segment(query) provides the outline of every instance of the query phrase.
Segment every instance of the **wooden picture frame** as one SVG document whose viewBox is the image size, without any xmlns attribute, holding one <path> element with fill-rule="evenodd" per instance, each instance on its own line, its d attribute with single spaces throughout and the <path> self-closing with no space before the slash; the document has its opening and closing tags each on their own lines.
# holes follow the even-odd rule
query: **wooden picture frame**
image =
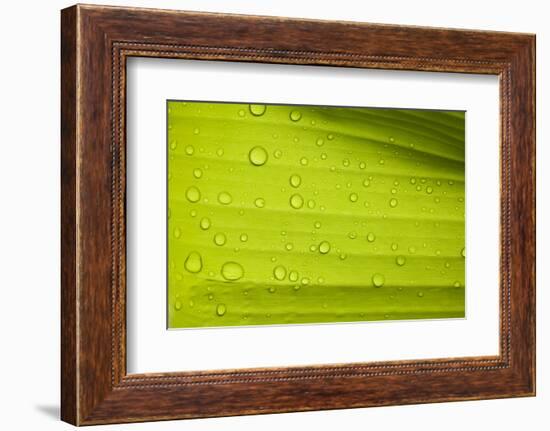
<svg viewBox="0 0 550 431">
<path fill-rule="evenodd" d="M 62 59 L 61 134 L 62 241 L 61 420 L 78 425 L 330 409 L 526 396 L 535 395 L 535 35 L 401 26 L 126 8 L 76 5 L 62 11 L 61 40 Z M 500 76 L 501 219 L 500 302 L 500 354 L 496 356 L 237 370 L 144 374 L 126 374 L 125 191 L 125 134 L 126 60 L 133 56 L 334 66 L 381 69 L 491 74 Z"/>
</svg>

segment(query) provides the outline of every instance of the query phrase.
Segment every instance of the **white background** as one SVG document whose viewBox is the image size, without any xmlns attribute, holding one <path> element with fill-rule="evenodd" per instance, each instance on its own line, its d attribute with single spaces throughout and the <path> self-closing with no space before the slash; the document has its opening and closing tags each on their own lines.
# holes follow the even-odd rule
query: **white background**
<svg viewBox="0 0 550 431">
<path fill-rule="evenodd" d="M 59 48 L 59 9 L 71 4 L 63 1 L 4 2 L 0 19 L 3 52 L 0 85 L 1 120 L 0 127 L 0 182 L 3 201 L 0 213 L 0 286 L 2 293 L 0 304 L 0 320 L 2 340 L 0 395 L 2 404 L 0 427 L 11 430 L 28 429 L 53 430 L 71 428 L 57 420 L 59 405 Z M 545 143 L 548 139 L 550 128 L 544 120 L 550 116 L 549 68 L 550 32 L 545 2 L 535 0 L 513 1 L 492 1 L 464 0 L 450 4 L 439 1 L 408 1 L 360 2 L 356 0 L 320 1 L 263 1 L 203 0 L 191 1 L 143 0 L 108 2 L 112 4 L 316 18 L 354 20 L 386 23 L 533 32 L 537 33 L 538 182 L 538 255 L 540 264 L 538 270 L 538 397 L 532 398 L 289 414 L 101 427 L 95 429 L 200 430 L 226 430 L 331 429 L 362 430 L 369 428 L 420 430 L 466 430 L 484 428 L 503 430 L 529 429 L 538 430 L 547 429 L 549 421 L 550 383 L 549 361 L 550 347 L 549 316 L 550 298 L 544 288 L 550 281 L 544 262 L 550 260 L 550 233 L 543 221 L 549 217 L 550 196 L 545 190 L 550 180 L 550 171 L 541 169 L 550 163 L 550 153 Z"/>
<path fill-rule="evenodd" d="M 499 224 L 494 222 L 499 218 L 499 81 L 497 76 L 395 71 L 366 70 L 346 68 L 230 63 L 148 58 L 130 60 L 128 67 L 128 141 L 127 145 L 128 193 L 127 239 L 128 253 L 128 369 L 129 373 L 340 363 L 470 356 L 498 355 L 499 308 Z M 163 283 L 166 276 L 166 99 L 184 99 L 192 100 L 247 101 L 270 103 L 285 103 L 465 110 L 466 114 L 466 241 L 468 252 L 466 271 L 466 319 L 452 319 L 313 325 L 281 325 L 248 327 L 166 330 L 166 297 Z"/>
</svg>

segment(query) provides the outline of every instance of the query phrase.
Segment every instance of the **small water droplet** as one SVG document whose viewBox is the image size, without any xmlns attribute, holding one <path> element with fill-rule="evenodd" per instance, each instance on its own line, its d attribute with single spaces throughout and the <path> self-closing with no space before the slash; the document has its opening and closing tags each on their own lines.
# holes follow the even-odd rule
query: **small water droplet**
<svg viewBox="0 0 550 431">
<path fill-rule="evenodd" d="M 174 237 L 176 238 L 180 238 L 181 236 L 181 230 L 179 228 L 175 228 L 174 231 Z"/>
<path fill-rule="evenodd" d="M 351 239 L 356 239 L 357 237 L 357 233 L 354 231 L 352 231 L 348 233 L 348 237 Z"/>
<path fill-rule="evenodd" d="M 370 242 L 374 242 L 376 238 L 375 234 L 371 232 L 370 231 L 367 235 L 367 241 Z"/>
<path fill-rule="evenodd" d="M 331 247 L 329 242 L 327 241 L 322 241 L 319 245 L 319 252 L 322 254 L 326 254 L 330 251 Z"/>
<path fill-rule="evenodd" d="M 393 199 L 390 199 L 389 203 L 390 207 L 395 208 L 398 204 L 398 200 L 395 198 L 391 198 Z"/>
<path fill-rule="evenodd" d="M 398 266 L 402 266 L 405 265 L 406 261 L 406 258 L 403 256 L 401 255 L 396 257 L 396 262 Z"/>
<path fill-rule="evenodd" d="M 363 182 L 363 186 L 365 187 L 369 187 L 370 185 L 370 181 L 367 179 L 366 178 Z"/>
<path fill-rule="evenodd" d="M 465 250 L 465 246 L 464 249 L 463 247 L 461 251 L 461 255 L 464 259 L 465 257 L 465 252 L 466 254 Z"/>
<path fill-rule="evenodd" d="M 321 153 L 320 157 L 322 160 L 326 160 L 327 158 L 327 154 L 325 153 Z"/>
<path fill-rule="evenodd" d="M 294 247 L 292 243 L 288 243 L 285 245 L 285 249 L 288 251 L 291 251 L 293 248 Z"/>
<path fill-rule="evenodd" d="M 301 284 L 304 286 L 309 285 L 310 281 L 311 280 L 307 277 L 303 277 L 301 280 Z"/>
<path fill-rule="evenodd" d="M 202 269 L 202 259 L 201 255 L 197 252 L 195 251 L 191 251 L 193 252 L 190 252 L 184 263 L 184 266 L 187 271 L 193 273 L 197 273 L 201 271 Z"/>
<path fill-rule="evenodd" d="M 398 248 L 398 244 L 396 243 L 392 243 L 391 246 L 391 250 L 396 251 Z"/>
<path fill-rule="evenodd" d="M 311 200 L 308 200 L 307 204 L 308 208 L 312 209 L 315 208 L 316 203 L 315 201 L 310 199 Z"/>
<path fill-rule="evenodd" d="M 276 292 L 276 288 L 274 286 L 270 286 L 268 289 L 269 294 L 270 293 L 274 293 Z"/>
<path fill-rule="evenodd" d="M 192 217 L 196 217 L 197 215 L 197 211 L 194 209 L 190 211 L 190 216 Z"/>
<path fill-rule="evenodd" d="M 216 314 L 220 317 L 226 314 L 226 308 L 225 304 L 218 304 L 216 308 Z"/>
<path fill-rule="evenodd" d="M 410 246 L 408 249 L 409 253 L 412 254 L 416 253 L 416 248 L 414 246 Z"/>
<path fill-rule="evenodd" d="M 396 142 L 395 141 L 394 137 L 390 136 L 389 138 L 389 142 L 394 143 L 392 142 Z"/>
<path fill-rule="evenodd" d="M 358 198 L 358 195 L 355 193 L 351 193 L 349 196 L 349 200 L 352 202 L 357 202 Z"/>
<path fill-rule="evenodd" d="M 385 164 L 385 160 L 384 159 L 380 159 L 379 162 L 380 166 L 381 165 Z"/>
<path fill-rule="evenodd" d="M 304 200 L 300 194 L 293 194 L 290 198 L 289 203 L 290 201 L 290 206 L 295 209 L 299 209 L 303 207 Z"/>
<path fill-rule="evenodd" d="M 348 167 L 350 164 L 350 160 L 346 158 L 347 159 L 343 159 L 342 163 L 344 167 Z"/>
<path fill-rule="evenodd" d="M 189 202 L 194 203 L 198 202 L 200 200 L 201 196 L 200 190 L 196 187 L 192 186 L 187 189 L 186 193 L 186 197 Z"/>
<path fill-rule="evenodd" d="M 329 140 L 333 140 L 334 139 L 334 135 L 331 133 L 330 132 L 327 136 L 328 141 Z"/>
<path fill-rule="evenodd" d="M 225 205 L 232 203 L 232 197 L 229 193 L 224 191 L 219 193 L 217 198 L 219 203 Z"/>
<path fill-rule="evenodd" d="M 180 301 L 176 301 L 174 307 L 176 311 L 177 311 L 181 310 L 182 306 L 182 303 Z"/>
<path fill-rule="evenodd" d="M 227 239 L 224 233 L 219 232 L 214 235 L 214 242 L 217 246 L 221 246 L 225 245 Z"/>
<path fill-rule="evenodd" d="M 205 217 L 200 220 L 200 228 L 204 230 L 208 230 L 211 226 L 211 222 L 209 218 Z"/>
<path fill-rule="evenodd" d="M 251 163 L 255 166 L 261 166 L 265 164 L 267 162 L 268 158 L 268 154 L 266 150 L 262 147 L 260 146 L 256 146 L 251 149 L 249 153 L 249 159 Z"/>
<path fill-rule="evenodd" d="M 289 272 L 289 280 L 292 282 L 296 282 L 298 280 L 299 276 L 298 272 L 294 270 L 293 270 Z"/>
<path fill-rule="evenodd" d="M 200 133 L 200 129 L 197 127 L 195 128 L 194 128 L 193 132 L 196 136 L 197 135 Z"/>
<path fill-rule="evenodd" d="M 278 149 L 273 152 L 275 153 L 273 153 L 275 158 L 279 159 L 282 155 L 282 151 Z"/>
<path fill-rule="evenodd" d="M 230 281 L 234 281 L 238 280 L 243 277 L 244 273 L 244 269 L 239 263 L 230 261 L 223 264 L 221 270 L 221 274 L 226 280 Z"/>
<path fill-rule="evenodd" d="M 238 114 L 240 117 L 244 117 L 245 115 L 245 111 L 242 109 L 241 108 L 238 112 Z"/>
<path fill-rule="evenodd" d="M 256 199 L 255 198 L 254 205 L 259 208 L 263 208 L 265 205 L 265 200 L 262 198 L 260 197 Z"/>
<path fill-rule="evenodd" d="M 295 122 L 299 121 L 302 117 L 302 113 L 301 115 L 300 111 L 294 110 L 290 112 L 289 116 L 292 121 Z"/>
<path fill-rule="evenodd" d="M 170 143 L 170 148 L 171 150 L 175 150 L 177 147 L 177 140 L 176 142 L 175 140 Z"/>
<path fill-rule="evenodd" d="M 418 298 L 419 297 L 423 297 L 424 295 L 424 293 L 420 291 L 420 292 L 417 293 Z"/>
<path fill-rule="evenodd" d="M 202 177 L 203 173 L 201 169 L 199 168 L 197 168 L 193 170 L 193 176 L 198 179 Z"/>
<path fill-rule="evenodd" d="M 244 233 L 240 235 L 240 241 L 243 242 L 247 242 L 248 240 L 248 235 L 245 233 Z"/>
<path fill-rule="evenodd" d="M 320 229 L 321 227 L 321 223 L 318 221 L 317 220 L 314 224 L 314 226 L 316 229 Z"/>
<path fill-rule="evenodd" d="M 377 273 L 372 276 L 372 282 L 374 286 L 375 287 L 379 288 L 383 286 L 385 282 L 385 278 L 382 274 L 378 273 Z"/>
<path fill-rule="evenodd" d="M 307 158 L 306 157 L 302 157 L 300 160 L 300 164 L 303 166 L 309 165 L 308 164 L 309 162 Z"/>
<path fill-rule="evenodd" d="M 292 187 L 297 188 L 301 185 L 301 178 L 299 175 L 295 174 L 291 175 L 289 180 L 290 184 Z"/>
<path fill-rule="evenodd" d="M 249 106 L 249 110 L 252 115 L 255 116 L 263 116 L 266 111 L 266 105 L 260 104 L 250 104 Z"/>
<path fill-rule="evenodd" d="M 433 188 L 431 186 L 427 186 L 426 189 L 426 193 L 428 194 L 432 194 L 433 192 Z"/>
<path fill-rule="evenodd" d="M 461 287 L 461 286 L 460 282 L 456 281 L 455 281 L 453 285 L 453 287 L 457 288 Z"/>
<path fill-rule="evenodd" d="M 279 265 L 274 268 L 273 272 L 274 278 L 280 281 L 283 281 L 286 276 L 287 272 L 285 267 L 281 265 Z"/>
<path fill-rule="evenodd" d="M 319 137 L 316 141 L 316 145 L 320 147 L 324 145 L 324 139 L 320 138 Z"/>
</svg>

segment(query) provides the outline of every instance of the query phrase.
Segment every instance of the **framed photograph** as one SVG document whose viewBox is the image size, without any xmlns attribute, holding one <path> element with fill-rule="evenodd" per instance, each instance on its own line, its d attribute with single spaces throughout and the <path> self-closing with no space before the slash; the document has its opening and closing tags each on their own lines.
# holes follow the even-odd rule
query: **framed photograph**
<svg viewBox="0 0 550 431">
<path fill-rule="evenodd" d="M 524 34 L 81 5 L 62 10 L 61 42 L 62 56 L 62 198 L 62 420 L 83 425 L 528 396 L 535 395 L 535 35 Z"/>
</svg>

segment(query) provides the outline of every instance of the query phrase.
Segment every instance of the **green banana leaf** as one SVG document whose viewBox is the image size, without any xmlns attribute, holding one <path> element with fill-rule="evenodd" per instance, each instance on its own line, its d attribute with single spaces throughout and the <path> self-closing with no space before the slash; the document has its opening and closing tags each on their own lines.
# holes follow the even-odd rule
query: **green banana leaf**
<svg viewBox="0 0 550 431">
<path fill-rule="evenodd" d="M 168 101 L 168 327 L 177 328 L 465 317 L 465 112 L 367 108 Z"/>
</svg>

